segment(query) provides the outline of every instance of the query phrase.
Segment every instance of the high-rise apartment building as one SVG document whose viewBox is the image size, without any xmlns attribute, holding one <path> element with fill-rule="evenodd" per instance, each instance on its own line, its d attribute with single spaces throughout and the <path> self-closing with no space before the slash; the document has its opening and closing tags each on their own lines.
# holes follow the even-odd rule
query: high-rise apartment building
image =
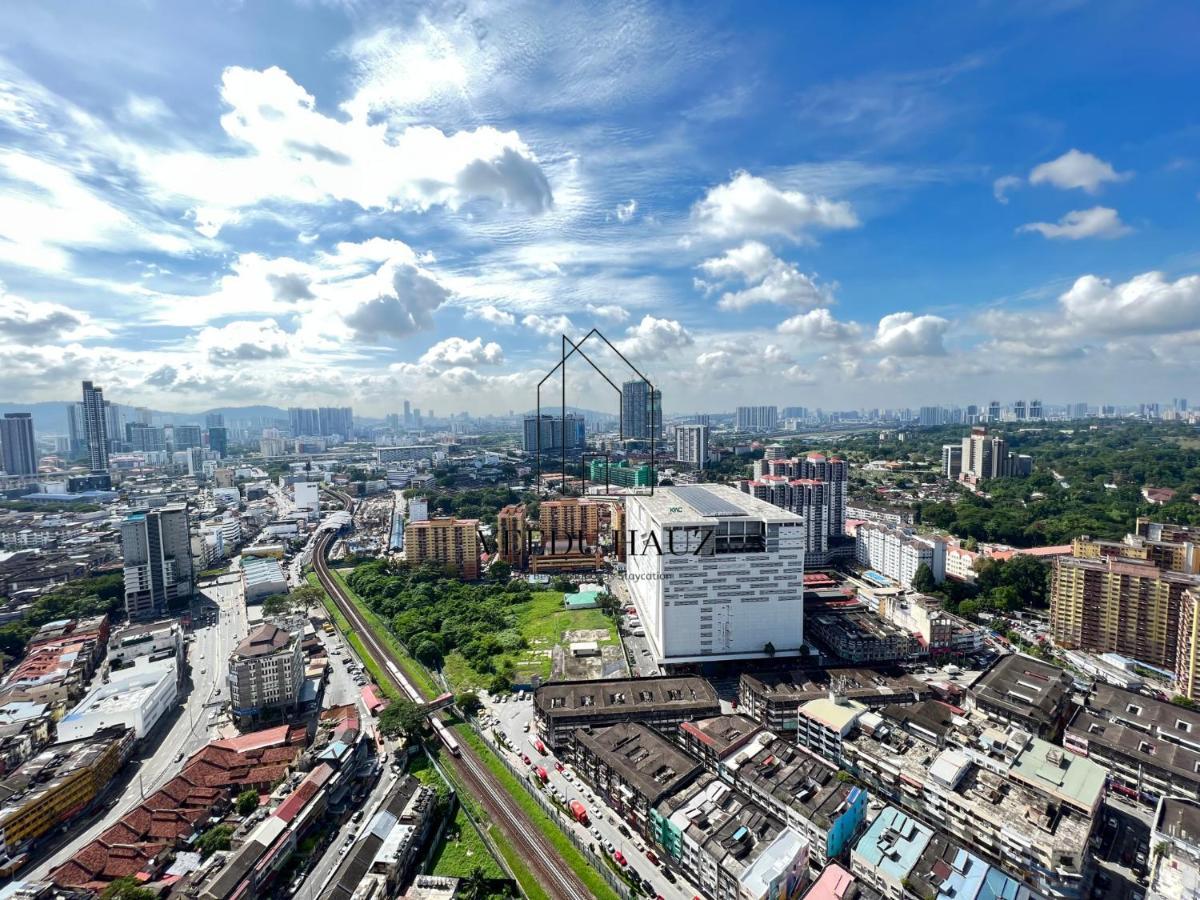
<svg viewBox="0 0 1200 900">
<path fill-rule="evenodd" d="M 208 444 L 210 449 L 222 458 L 226 457 L 228 453 L 228 430 L 222 425 L 212 425 L 208 427 Z"/>
<path fill-rule="evenodd" d="M 684 425 L 675 427 L 675 460 L 684 463 L 701 470 L 707 467 L 708 458 L 709 426 L 704 424 Z"/>
<path fill-rule="evenodd" d="M 768 476 L 789 480 L 804 479 L 819 481 L 827 485 L 820 495 L 826 509 L 823 518 L 826 524 L 827 535 L 832 538 L 841 538 L 845 532 L 847 486 L 849 479 L 848 465 L 845 460 L 816 453 L 812 453 L 803 458 L 757 460 L 754 467 L 755 480 L 761 480 Z M 819 555 L 823 548 L 810 544 L 806 549 L 806 557 L 810 565 L 822 565 L 829 561 Z M 809 490 L 791 495 L 796 502 L 812 503 L 817 494 Z M 784 506 L 792 511 L 802 515 L 807 514 L 802 507 Z M 742 490 L 753 493 L 745 484 L 738 484 Z"/>
<path fill-rule="evenodd" d="M 807 407 L 801 406 L 789 406 L 783 408 L 780 414 L 781 418 L 788 419 L 807 419 L 809 416 L 809 411 Z"/>
<path fill-rule="evenodd" d="M 684 663 L 716 658 L 736 659 L 798 654 L 803 642 L 804 523 L 801 517 L 725 486 L 697 485 L 659 488 L 653 496 L 628 496 L 625 501 L 628 544 L 626 557 L 630 595 L 640 613 L 653 654 L 663 663 Z"/>
<path fill-rule="evenodd" d="M 995 423 L 999 423 L 1001 419 L 1001 405 L 999 401 L 992 400 L 989 404 L 987 414 L 987 422 L 990 424 Z"/>
<path fill-rule="evenodd" d="M 317 410 L 317 416 L 318 430 L 314 433 L 323 436 L 332 436 L 336 435 L 349 439 L 353 434 L 353 417 L 352 408 L 348 407 L 335 408 L 331 407 L 324 407 Z"/>
<path fill-rule="evenodd" d="M 910 587 L 920 565 L 928 566 L 936 582 L 941 583 L 945 577 L 946 542 L 941 538 L 919 535 L 914 530 L 873 523 L 858 525 L 855 542 L 855 557 L 858 562 L 892 579 L 904 587 Z"/>
<path fill-rule="evenodd" d="M 1013 412 L 1014 410 L 1014 418 L 1018 421 L 1025 421 L 1027 418 L 1027 408 L 1025 400 L 1019 400 L 1014 403 Z"/>
<path fill-rule="evenodd" d="M 957 479 L 962 470 L 963 452 L 963 446 L 956 444 L 943 444 L 942 449 L 942 468 L 943 476 L 950 479 Z"/>
<path fill-rule="evenodd" d="M 735 425 L 738 431 L 771 432 L 776 430 L 778 425 L 778 417 L 777 406 L 738 406 L 735 412 Z"/>
<path fill-rule="evenodd" d="M 1026 455 L 1019 455 L 1009 451 L 1006 440 L 1001 436 L 989 434 L 985 425 L 972 428 L 971 434 L 962 440 L 959 477 L 964 483 L 975 485 L 992 478 L 1029 475 L 1032 471 L 1032 459 Z"/>
<path fill-rule="evenodd" d="M 548 500 L 540 502 L 538 510 L 538 527 L 543 545 L 556 552 L 559 545 L 565 546 L 572 542 L 578 547 L 581 538 L 593 546 L 598 542 L 601 504 L 582 498 L 567 498 L 559 500 Z"/>
<path fill-rule="evenodd" d="M 515 569 L 525 569 L 528 563 L 529 544 L 525 504 L 512 504 L 502 508 L 497 515 L 497 556 Z"/>
<path fill-rule="evenodd" d="M 804 543 L 806 563 L 810 568 L 827 564 L 829 560 L 829 538 L 832 531 L 829 520 L 832 513 L 832 505 L 830 501 L 831 485 L 819 480 L 808 478 L 790 479 L 784 476 L 764 475 L 753 481 L 739 481 L 738 486 L 740 490 L 768 503 L 799 515 L 803 520 Z"/>
<path fill-rule="evenodd" d="M 293 436 L 315 436 L 320 434 L 320 427 L 318 410 L 306 408 L 288 408 L 289 426 Z"/>
<path fill-rule="evenodd" d="M 203 446 L 201 426 L 195 425 L 176 425 L 173 429 L 173 437 L 172 441 L 174 449 L 180 450 Z"/>
<path fill-rule="evenodd" d="M 1083 419 L 1088 417 L 1088 404 L 1085 402 L 1077 402 L 1072 405 L 1071 412 L 1072 419 Z"/>
<path fill-rule="evenodd" d="M 661 440 L 663 436 L 662 409 L 662 400 L 661 391 L 653 389 L 647 382 L 639 380 L 625 382 L 622 386 L 621 415 L 621 434 L 624 439 L 633 440 Z"/>
<path fill-rule="evenodd" d="M 223 427 L 225 426 L 223 414 L 214 412 L 206 414 L 205 428 Z"/>
<path fill-rule="evenodd" d="M 407 426 L 412 423 L 412 410 L 410 401 L 406 399 L 403 403 L 403 423 Z"/>
<path fill-rule="evenodd" d="M 479 575 L 478 520 L 445 517 L 416 522 L 409 521 L 405 529 L 405 551 L 407 560 L 414 565 L 433 562 L 452 568 L 461 578 L 474 581 Z"/>
<path fill-rule="evenodd" d="M 84 452 L 88 449 L 87 431 L 83 404 L 80 401 L 66 405 L 69 449 L 72 454 Z"/>
<path fill-rule="evenodd" d="M 7 413 L 0 421 L 0 449 L 2 453 L 3 471 L 9 475 L 28 475 L 37 473 L 38 459 L 31 413 Z"/>
<path fill-rule="evenodd" d="M 540 419 L 535 416 L 529 416 L 524 419 L 523 446 L 525 452 L 534 453 L 539 452 L 539 422 L 540 424 L 540 449 L 541 453 L 561 452 L 564 446 L 564 436 L 566 449 L 571 450 L 583 449 L 586 445 L 586 435 L 585 422 L 582 416 L 570 413 L 564 417 L 543 414 Z"/>
<path fill-rule="evenodd" d="M 1122 546 L 1117 542 L 1093 542 L 1077 538 L 1072 556 L 1055 558 L 1051 581 L 1050 629 L 1056 644 L 1062 647 L 1099 652 L 1115 652 L 1152 665 L 1175 669 L 1181 632 L 1181 609 L 1186 591 L 1200 588 L 1199 575 L 1173 571 L 1154 563 L 1151 550 L 1145 547 L 1146 557 L 1113 552 Z"/>
<path fill-rule="evenodd" d="M 92 381 L 82 381 L 82 409 L 85 438 L 87 442 L 90 469 L 97 472 L 107 470 L 109 458 L 109 434 L 107 428 L 106 408 L 102 389 L 94 386 Z"/>
<path fill-rule="evenodd" d="M 130 422 L 125 425 L 125 439 L 132 451 L 145 452 L 161 452 L 166 450 L 165 432 L 163 428 L 144 424 L 139 422 Z"/>
<path fill-rule="evenodd" d="M 163 614 L 167 609 L 185 605 L 194 592 L 194 570 L 191 550 L 188 507 L 183 502 L 131 514 L 121 524 L 121 540 L 123 555 L 126 612 L 130 619 L 147 618 Z"/>
<path fill-rule="evenodd" d="M 1029 419 L 1039 421 L 1043 419 L 1043 410 L 1042 403 L 1039 399 L 1030 400 L 1029 411 Z"/>
</svg>

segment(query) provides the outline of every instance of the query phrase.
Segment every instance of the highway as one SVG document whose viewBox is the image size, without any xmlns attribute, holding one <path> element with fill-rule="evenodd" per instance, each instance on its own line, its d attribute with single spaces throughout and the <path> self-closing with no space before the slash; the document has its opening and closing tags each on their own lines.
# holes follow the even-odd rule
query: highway
<svg viewBox="0 0 1200 900">
<path fill-rule="evenodd" d="M 213 717 L 229 699 L 225 677 L 229 653 L 246 634 L 248 626 L 240 576 L 234 573 L 218 578 L 216 583 L 200 588 L 200 597 L 193 607 L 193 642 L 185 646 L 191 671 L 181 690 L 182 707 L 169 724 L 166 718 L 142 741 L 137 753 L 127 766 L 130 774 L 115 807 L 99 816 L 85 828 L 71 833 L 69 841 L 47 855 L 42 853 L 43 861 L 22 876 L 36 880 L 44 878 L 51 869 L 63 863 L 179 772 L 187 758 L 217 736 L 216 729 L 223 723 Z M 209 615 L 214 616 L 212 625 L 203 624 Z"/>
<path fill-rule="evenodd" d="M 551 897 L 563 900 L 588 900 L 592 895 L 498 780 L 478 757 L 472 748 L 464 743 L 458 758 L 447 754 L 444 758 L 454 769 L 474 798 L 485 807 L 492 821 L 502 832 L 507 843 L 515 849 L 543 888 Z M 388 673 L 388 663 L 397 664 L 390 649 L 377 640 L 371 628 L 329 573 L 326 556 L 333 535 L 326 535 L 318 544 L 313 555 L 314 568 L 324 588 L 358 633 L 366 649 L 379 664 L 381 671 Z M 405 690 L 397 680 L 391 679 L 398 689 Z M 339 493 L 344 502 L 350 499 Z M 427 701 L 434 698 L 422 697 Z"/>
</svg>

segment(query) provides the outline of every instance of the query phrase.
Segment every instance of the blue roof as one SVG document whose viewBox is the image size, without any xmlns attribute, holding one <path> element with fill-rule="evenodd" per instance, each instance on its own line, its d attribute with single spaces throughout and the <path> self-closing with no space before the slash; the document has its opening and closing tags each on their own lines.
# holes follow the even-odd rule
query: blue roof
<svg viewBox="0 0 1200 900">
<path fill-rule="evenodd" d="M 853 850 L 867 863 L 895 880 L 903 879 L 911 872 L 933 835 L 932 830 L 889 805 L 883 809 Z"/>
<path fill-rule="evenodd" d="M 1018 900 L 1018 898 L 1030 896 L 1022 884 L 1001 871 L 993 867 L 989 867 L 983 882 L 976 896 L 976 900 Z"/>
</svg>

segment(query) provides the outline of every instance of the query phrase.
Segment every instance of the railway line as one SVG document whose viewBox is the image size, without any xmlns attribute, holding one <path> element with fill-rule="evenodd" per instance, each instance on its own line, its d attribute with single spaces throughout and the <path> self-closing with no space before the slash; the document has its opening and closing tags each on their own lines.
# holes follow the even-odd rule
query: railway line
<svg viewBox="0 0 1200 900">
<path fill-rule="evenodd" d="M 588 900 L 592 895 L 495 776 L 488 769 L 471 746 L 459 743 L 445 726 L 439 712 L 430 715 L 435 732 L 450 753 L 449 763 L 503 833 L 503 838 L 516 850 L 544 890 L 556 900 Z M 314 549 L 313 560 L 315 571 L 323 587 L 360 636 L 364 647 L 395 686 L 417 703 L 425 704 L 436 698 L 424 696 L 402 673 L 391 650 L 377 639 L 371 627 L 329 572 L 327 554 L 335 535 L 327 534 L 321 538 Z M 340 492 L 331 492 L 341 500 L 353 511 L 353 500 Z"/>
</svg>

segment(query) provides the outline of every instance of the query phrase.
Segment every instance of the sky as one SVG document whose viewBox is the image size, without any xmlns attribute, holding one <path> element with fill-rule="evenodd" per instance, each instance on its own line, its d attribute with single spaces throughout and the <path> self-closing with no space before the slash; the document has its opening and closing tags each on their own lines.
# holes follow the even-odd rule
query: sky
<svg viewBox="0 0 1200 900">
<path fill-rule="evenodd" d="M 9 2 L 0 12 L 0 402 L 76 399 L 81 378 L 95 380 L 112 400 L 183 412 L 230 405 L 352 405 L 360 416 L 397 412 L 405 400 L 436 413 L 529 410 L 566 337 L 577 341 L 595 327 L 662 391 L 668 415 L 767 403 L 835 409 L 1042 399 L 1046 402 L 1132 403 L 1200 394 L 1194 356 L 1200 336 L 1200 5 L 1190 2 L 1050 0 L 783 3 L 261 2 Z M 612 390 L 577 357 L 570 362 L 570 404 L 609 408 Z M 629 369 L 593 337 L 591 359 L 618 383 Z M 556 375 L 542 389 L 561 397 Z"/>
</svg>

